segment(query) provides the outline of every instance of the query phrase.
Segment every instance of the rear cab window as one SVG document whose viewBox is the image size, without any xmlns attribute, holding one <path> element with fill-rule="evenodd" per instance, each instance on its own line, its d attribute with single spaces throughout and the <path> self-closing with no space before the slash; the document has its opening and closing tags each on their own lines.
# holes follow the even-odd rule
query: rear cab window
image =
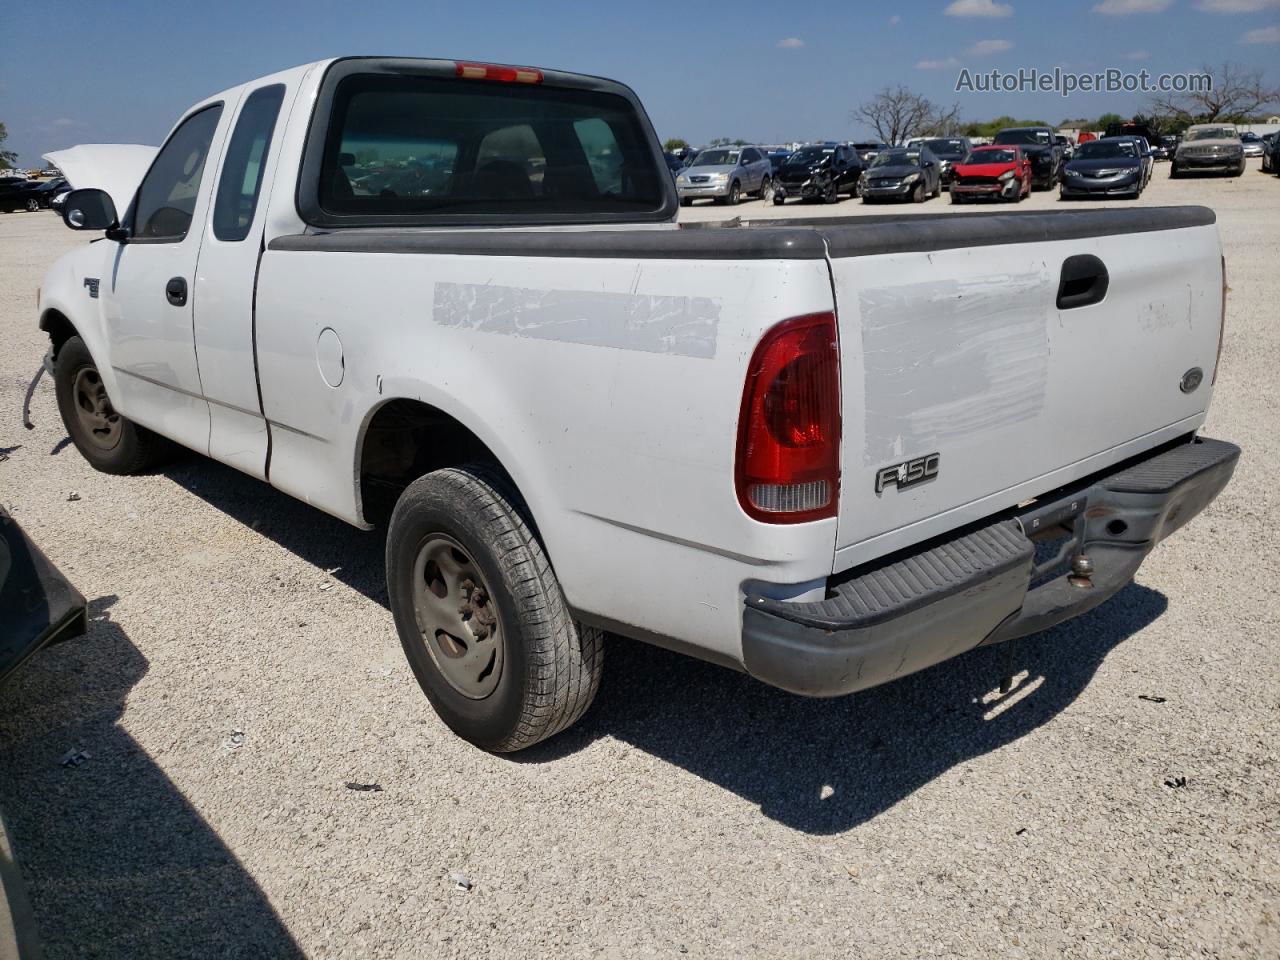
<svg viewBox="0 0 1280 960">
<path fill-rule="evenodd" d="M 298 200 L 303 219 L 316 224 L 407 224 L 668 219 L 669 176 L 648 122 L 633 99 L 606 89 L 582 89 L 545 83 L 505 83 L 432 75 L 361 72 L 356 61 L 347 63 L 345 75 L 326 79 L 328 110 L 323 92 L 307 145 Z"/>
</svg>

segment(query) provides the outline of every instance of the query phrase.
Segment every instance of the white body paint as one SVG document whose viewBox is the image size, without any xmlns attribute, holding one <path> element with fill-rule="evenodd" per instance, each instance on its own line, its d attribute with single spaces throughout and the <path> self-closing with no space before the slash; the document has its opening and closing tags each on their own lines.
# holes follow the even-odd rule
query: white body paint
<svg viewBox="0 0 1280 960">
<path fill-rule="evenodd" d="M 1221 314 L 1220 242 L 1213 226 L 1126 236 L 834 259 L 704 260 L 321 252 L 269 249 L 272 240 L 305 232 L 295 202 L 299 164 L 323 63 L 296 68 L 221 94 L 224 110 L 187 241 L 161 246 L 96 242 L 59 260 L 44 278 L 43 307 L 69 318 L 98 362 L 109 392 L 124 415 L 358 526 L 365 526 L 358 473 L 364 431 L 380 406 L 399 397 L 430 403 L 469 428 L 496 455 L 525 497 L 571 606 L 645 634 L 673 639 L 716 659 L 740 662 L 743 585 L 781 597 L 821 596 L 825 577 L 980 518 L 1198 428 L 1208 405 Z M 843 397 L 842 495 L 838 518 L 791 526 L 759 523 L 744 515 L 733 488 L 737 424 L 747 363 L 762 333 L 785 318 L 831 310 L 838 313 Z M 271 82 L 288 87 L 249 241 L 225 245 L 212 237 L 207 215 L 225 140 L 245 96 Z M 1111 271 L 1110 293 L 1099 305 L 1059 313 L 1054 304 L 1062 260 L 1082 251 L 1101 256 Z M 938 477 L 903 490 L 874 490 L 878 469 L 937 451 Z M 163 281 L 185 269 L 195 280 L 186 311 L 164 304 Z M 1205 384 L 1189 396 L 1178 392 L 1178 378 L 1193 365 L 1206 370 Z M 89 299 L 83 278 L 101 277 L 101 299 Z"/>
</svg>

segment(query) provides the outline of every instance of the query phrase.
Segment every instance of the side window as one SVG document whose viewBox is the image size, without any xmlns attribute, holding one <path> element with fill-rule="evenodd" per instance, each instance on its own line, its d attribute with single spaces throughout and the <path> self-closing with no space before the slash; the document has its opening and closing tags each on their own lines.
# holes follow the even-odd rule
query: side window
<svg viewBox="0 0 1280 960">
<path fill-rule="evenodd" d="M 205 162 L 222 109 L 220 104 L 205 109 L 187 118 L 176 130 L 159 152 L 138 191 L 133 218 L 133 235 L 140 238 L 179 241 L 186 236 L 190 228 Z"/>
<path fill-rule="evenodd" d="M 257 89 L 246 98 L 227 149 L 217 190 L 212 222 L 215 238 L 225 241 L 242 241 L 247 237 L 255 215 L 272 138 L 285 90 L 283 83 Z"/>
</svg>

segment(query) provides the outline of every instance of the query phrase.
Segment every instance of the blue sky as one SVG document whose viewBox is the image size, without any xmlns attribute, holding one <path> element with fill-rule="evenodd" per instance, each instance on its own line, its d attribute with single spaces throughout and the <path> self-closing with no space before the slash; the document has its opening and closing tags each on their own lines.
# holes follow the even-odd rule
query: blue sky
<svg viewBox="0 0 1280 960">
<path fill-rule="evenodd" d="M 429 56 L 529 64 L 604 75 L 630 84 L 642 96 L 661 137 L 682 136 L 698 144 L 718 135 L 764 141 L 846 138 L 866 133 L 849 119 L 850 109 L 885 85 L 903 83 L 938 102 L 960 101 L 966 119 L 987 119 L 1004 114 L 1056 123 L 1067 117 L 1140 111 L 1143 95 L 955 94 L 958 63 L 978 70 L 1058 67 L 1089 72 L 1111 66 L 1162 74 L 1228 61 L 1265 70 L 1270 85 L 1280 87 L 1280 0 L 970 0 L 860 4 L 845 2 L 780 3 L 751 0 L 615 3 L 544 0 L 434 3 L 415 0 L 157 2 L 73 0 L 50 10 L 6 14 L 0 74 L 0 116 L 21 164 L 35 165 L 41 152 L 84 142 L 159 142 L 183 107 L 221 89 L 291 65 L 328 56 L 365 53 Z"/>
</svg>

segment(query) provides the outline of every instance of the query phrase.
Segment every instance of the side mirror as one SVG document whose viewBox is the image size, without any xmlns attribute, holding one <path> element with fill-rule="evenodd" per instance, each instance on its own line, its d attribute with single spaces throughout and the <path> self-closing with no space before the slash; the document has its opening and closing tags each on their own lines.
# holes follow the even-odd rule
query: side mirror
<svg viewBox="0 0 1280 960">
<path fill-rule="evenodd" d="M 63 204 L 63 218 L 65 225 L 74 230 L 113 230 L 119 227 L 118 215 L 110 195 L 101 189 L 90 188 L 74 190 L 68 194 Z"/>
</svg>

